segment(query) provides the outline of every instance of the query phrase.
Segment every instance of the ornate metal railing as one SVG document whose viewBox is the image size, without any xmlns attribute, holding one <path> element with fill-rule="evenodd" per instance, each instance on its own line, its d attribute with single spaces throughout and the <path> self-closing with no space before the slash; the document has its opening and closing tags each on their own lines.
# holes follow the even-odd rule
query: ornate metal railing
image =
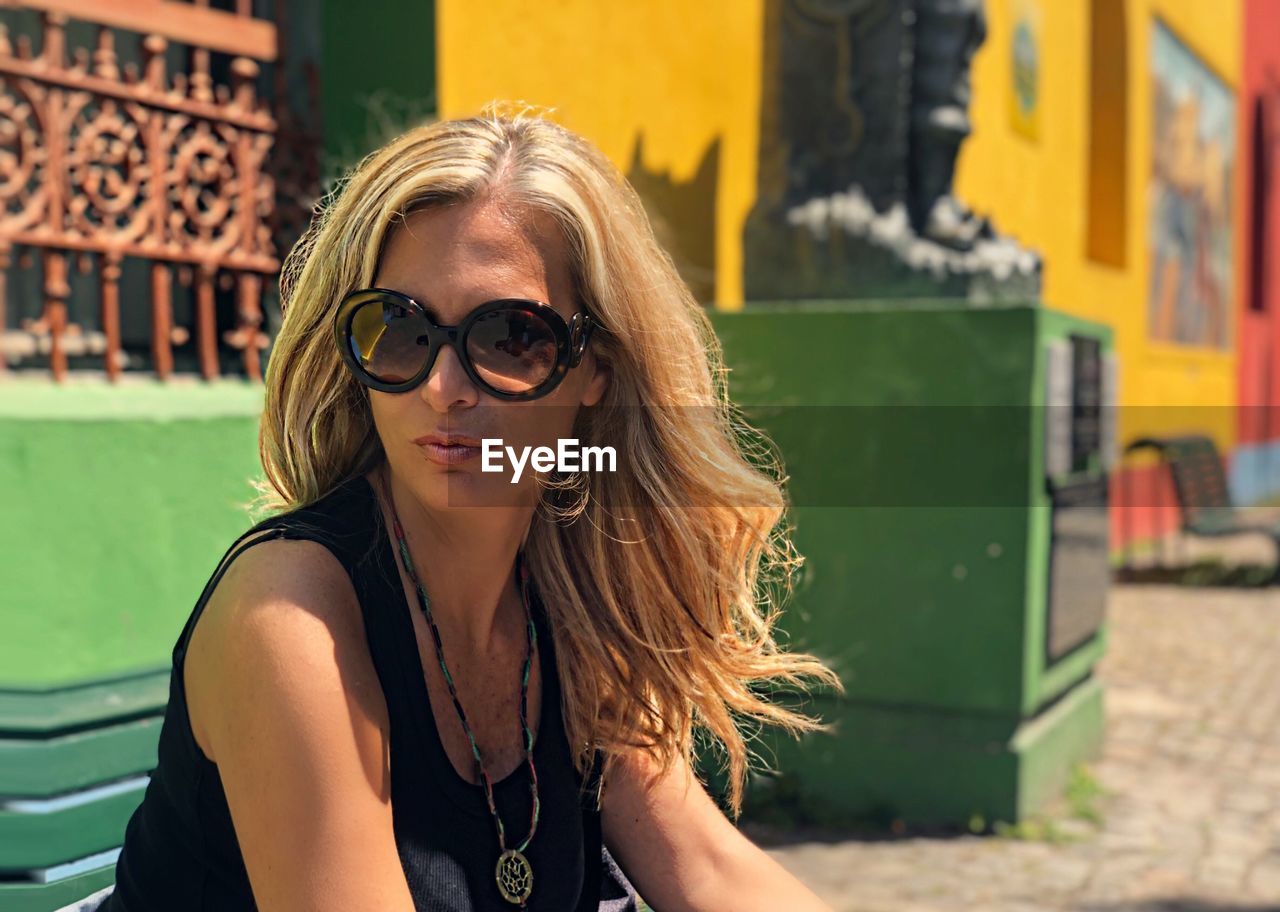
<svg viewBox="0 0 1280 912">
<path fill-rule="evenodd" d="M 19 6 L 39 13 L 40 50 L 34 53 L 30 36 L 11 37 L 3 21 L 5 0 L 0 0 L 0 362 L 37 352 L 46 355 L 55 380 L 66 377 L 69 355 L 101 354 L 107 377 L 117 379 L 122 369 L 120 277 L 124 258 L 142 258 L 150 267 L 151 362 L 155 375 L 166 379 L 174 370 L 173 348 L 193 339 L 189 329 L 174 324 L 173 279 L 193 286 L 194 341 L 199 372 L 207 380 L 220 375 L 215 299 L 217 288 L 235 292 L 235 325 L 222 333 L 222 343 L 241 351 L 245 376 L 261 379 L 260 351 L 269 344 L 263 329 L 262 284 L 279 269 L 270 223 L 276 189 L 266 166 L 278 125 L 255 87 L 261 64 L 277 59 L 277 26 L 251 16 L 250 0 L 236 0 L 235 12 L 208 8 L 208 0 L 184 3 L 167 0 L 25 0 Z M 28 263 L 37 251 L 42 265 L 42 311 L 18 330 L 7 328 L 5 275 L 16 256 Z M 100 282 L 100 330 L 87 334 L 67 321 L 72 263 Z M 68 20 L 97 27 L 93 47 L 68 48 Z M 189 47 L 187 72 L 167 72 L 169 44 Z M 220 84 L 211 71 L 211 54 L 230 55 L 229 78 Z M 136 62 L 121 63 L 116 41 L 137 41 Z"/>
</svg>

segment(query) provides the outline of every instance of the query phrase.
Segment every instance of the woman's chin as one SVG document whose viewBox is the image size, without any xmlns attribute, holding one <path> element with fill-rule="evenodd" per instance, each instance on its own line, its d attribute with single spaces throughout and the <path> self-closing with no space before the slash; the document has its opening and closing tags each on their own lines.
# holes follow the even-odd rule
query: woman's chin
<svg viewBox="0 0 1280 912">
<path fill-rule="evenodd" d="M 491 507 L 501 507 L 505 508 L 531 505 L 536 502 L 537 493 L 524 484 L 512 484 L 505 474 L 456 471 L 427 471 L 417 486 L 424 506 L 441 510 L 458 510 Z"/>
</svg>

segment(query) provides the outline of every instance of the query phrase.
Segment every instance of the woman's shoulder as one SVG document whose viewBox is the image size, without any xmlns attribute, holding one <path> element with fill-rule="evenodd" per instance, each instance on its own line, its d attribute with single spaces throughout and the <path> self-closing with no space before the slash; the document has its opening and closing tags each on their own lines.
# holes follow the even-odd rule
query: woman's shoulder
<svg viewBox="0 0 1280 912">
<path fill-rule="evenodd" d="M 275 538 L 261 542 L 238 557 L 218 584 L 205 607 L 205 630 L 242 638 L 248 630 L 270 638 L 262 648 L 288 648 L 300 638 L 319 636 L 330 638 L 361 631 L 359 603 L 347 571 L 334 553 L 322 543 L 311 539 Z"/>
<path fill-rule="evenodd" d="M 205 757 L 217 766 L 217 776 L 257 893 L 263 873 L 289 881 L 310 876 L 330 862 L 379 873 L 382 883 L 397 863 L 389 802 L 389 719 L 378 676 L 365 643 L 358 605 L 343 567 L 315 541 L 285 539 L 265 542 L 247 552 L 206 609 L 211 612 L 194 636 L 187 684 L 193 733 Z M 281 855 L 302 839 L 317 848 L 301 857 Z"/>
<path fill-rule="evenodd" d="M 182 669 L 193 734 L 208 758 L 216 762 L 209 733 L 220 714 L 218 695 L 226 693 L 228 675 L 245 676 L 280 667 L 319 669 L 345 663 L 339 670 L 345 680 L 367 680 L 372 677 L 360 605 L 347 570 L 333 550 L 315 539 L 271 537 L 237 555 L 208 596 L 187 643 Z"/>
<path fill-rule="evenodd" d="M 353 569 L 374 540 L 371 511 L 379 509 L 366 479 L 357 474 L 313 502 L 259 520 L 236 539 L 208 582 L 196 614 L 202 620 L 190 634 L 192 644 L 198 637 L 212 643 L 219 635 L 236 635 L 241 627 L 286 628 L 279 633 L 303 633 L 291 629 L 297 625 L 329 637 L 365 635 Z"/>
</svg>

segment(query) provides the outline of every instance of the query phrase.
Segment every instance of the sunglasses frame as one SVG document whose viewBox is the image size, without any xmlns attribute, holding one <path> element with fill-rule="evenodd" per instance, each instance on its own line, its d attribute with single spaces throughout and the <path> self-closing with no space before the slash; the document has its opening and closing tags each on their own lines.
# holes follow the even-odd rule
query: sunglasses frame
<svg viewBox="0 0 1280 912">
<path fill-rule="evenodd" d="M 580 364 L 595 324 L 588 312 L 578 311 L 567 324 L 561 315 L 546 303 L 525 298 L 503 298 L 485 302 L 473 310 L 457 325 L 447 326 L 435 323 L 422 305 L 409 296 L 391 289 L 373 287 L 350 292 L 339 303 L 333 325 L 334 338 L 344 363 L 362 385 L 382 392 L 397 393 L 412 391 L 425 380 L 444 346 L 452 347 L 469 379 L 479 388 L 495 398 L 511 401 L 528 401 L 548 395 L 560 384 L 570 369 Z M 527 311 L 540 318 L 550 327 L 556 342 L 556 362 L 546 380 L 527 391 L 515 393 L 495 389 L 479 376 L 466 350 L 467 335 L 480 319 L 493 312 L 513 308 Z M 427 354 L 423 366 L 412 378 L 396 383 L 376 379 L 364 368 L 352 346 L 351 327 L 356 310 L 370 302 L 388 299 L 418 313 L 426 322 Z"/>
</svg>

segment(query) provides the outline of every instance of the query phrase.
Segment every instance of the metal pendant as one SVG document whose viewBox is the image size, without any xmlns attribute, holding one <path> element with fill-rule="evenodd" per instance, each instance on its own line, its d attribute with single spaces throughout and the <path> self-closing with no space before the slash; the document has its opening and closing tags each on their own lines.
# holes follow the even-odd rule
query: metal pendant
<svg viewBox="0 0 1280 912">
<path fill-rule="evenodd" d="M 498 888 L 503 898 L 510 903 L 523 906 L 531 893 L 533 878 L 531 866 L 523 854 L 513 849 L 507 849 L 499 858 L 496 867 L 496 879 Z"/>
</svg>

